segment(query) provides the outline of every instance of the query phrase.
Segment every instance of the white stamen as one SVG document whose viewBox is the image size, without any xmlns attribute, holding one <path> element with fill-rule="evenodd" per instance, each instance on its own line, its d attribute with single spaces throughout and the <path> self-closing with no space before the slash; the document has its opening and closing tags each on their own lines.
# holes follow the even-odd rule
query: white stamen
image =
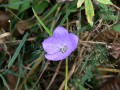
<svg viewBox="0 0 120 90">
<path fill-rule="evenodd" d="M 60 52 L 65 53 L 67 50 L 68 49 L 67 46 L 64 46 L 60 48 Z"/>
</svg>

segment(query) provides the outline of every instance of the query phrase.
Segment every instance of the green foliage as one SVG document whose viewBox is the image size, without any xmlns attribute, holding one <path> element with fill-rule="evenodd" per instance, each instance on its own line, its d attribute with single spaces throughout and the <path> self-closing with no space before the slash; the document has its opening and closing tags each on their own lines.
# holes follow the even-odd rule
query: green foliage
<svg viewBox="0 0 120 90">
<path fill-rule="evenodd" d="M 50 36 L 52 35 L 52 32 L 45 26 L 43 22 L 37 15 L 34 9 L 32 7 L 32 11 L 33 9 L 34 14 L 39 22 L 43 27 Z"/>
<path fill-rule="evenodd" d="M 9 62 L 8 64 L 8 68 L 10 68 L 15 61 L 19 53 L 25 42 L 29 34 L 27 33 L 26 33 L 23 38 L 21 42 L 17 48 L 13 56 Z"/>
<path fill-rule="evenodd" d="M 111 4 L 109 5 L 113 4 L 110 0 L 96 0 L 99 2 L 103 4 Z"/>
<path fill-rule="evenodd" d="M 8 4 L 4 4 L 0 5 L 0 7 L 8 7 L 9 8 L 18 10 L 21 4 L 22 5 L 23 5 L 23 10 L 26 8 L 28 8 L 28 6 L 24 6 L 24 5 L 28 5 L 26 3 L 30 4 L 28 3 L 33 1 L 31 0 L 23 0 L 25 1 L 17 0 L 8 0 L 9 3 Z"/>
<path fill-rule="evenodd" d="M 21 13 L 27 9 L 31 7 L 30 6 L 31 0 L 27 0 L 29 1 L 25 0 L 24 1 L 18 0 L 7 0 L 9 1 L 8 6 L 8 8 L 14 9 L 18 10 L 18 8 L 20 13 Z"/>
<path fill-rule="evenodd" d="M 85 0 L 85 11 L 87 18 L 87 19 L 91 26 L 93 26 L 93 22 L 94 10 L 93 5 L 91 0 Z"/>
<path fill-rule="evenodd" d="M 86 90 L 84 86 L 82 86 L 81 81 L 78 77 L 74 75 L 75 76 L 71 79 L 70 83 L 71 83 L 75 86 L 75 90 Z"/>
<path fill-rule="evenodd" d="M 109 8 L 108 6 L 104 4 L 100 4 L 99 7 L 100 7 L 100 11 L 99 14 L 102 19 L 103 17 L 103 20 L 110 21 L 110 20 L 113 21 L 118 19 L 118 16 L 116 15 L 115 14 L 113 10 L 114 9 Z"/>
<path fill-rule="evenodd" d="M 44 11 L 48 6 L 49 5 L 48 1 L 43 1 L 45 0 L 41 1 L 37 1 L 36 3 L 34 3 L 33 7 L 36 12 L 36 13 L 40 14 L 44 12 Z"/>
<path fill-rule="evenodd" d="M 31 5 L 31 2 L 27 2 L 21 5 L 19 13 L 21 13 L 31 7 L 30 3 Z"/>
<path fill-rule="evenodd" d="M 49 5 L 48 1 L 38 1 L 40 2 L 36 2 L 33 6 L 33 7 L 36 12 L 36 13 L 40 14 L 44 12 L 44 11 L 48 6 Z"/>
<path fill-rule="evenodd" d="M 85 0 L 78 0 L 77 4 L 77 8 L 80 8 L 82 4 L 83 4 Z"/>
<path fill-rule="evenodd" d="M 9 4 L 12 4 L 20 2 L 22 0 L 9 0 Z M 9 6 L 9 8 L 15 9 L 19 9 L 19 5 L 17 5 L 11 6 L 13 5 Z"/>
<path fill-rule="evenodd" d="M 3 82 L 4 86 L 6 86 L 8 90 L 10 90 L 10 89 L 7 83 L 5 78 L 4 78 L 2 74 L 0 74 L 0 76 Z"/>
<path fill-rule="evenodd" d="M 120 23 L 115 25 L 114 24 L 113 28 L 115 31 L 120 32 Z"/>
<path fill-rule="evenodd" d="M 91 0 L 78 0 L 77 4 L 77 8 L 81 7 L 82 4 L 85 3 L 85 11 L 88 22 L 91 26 L 93 26 L 93 22 L 94 12 L 93 4 Z"/>
<path fill-rule="evenodd" d="M 104 31 L 104 29 L 113 27 L 114 30 L 120 32 L 120 26 L 119 21 L 120 17 L 119 12 L 115 6 L 114 8 L 111 4 L 115 5 L 116 0 L 113 3 L 109 0 L 95 0 L 99 2 L 94 4 L 94 0 L 67 0 L 62 2 L 56 3 L 55 0 L 8 0 L 8 3 L 2 3 L 7 0 L 0 0 L 0 21 L 3 23 L 0 23 L 0 79 L 0 87 L 1 89 L 5 87 L 10 90 L 10 86 L 8 82 L 10 79 L 5 77 L 9 77 L 9 74 L 13 76 L 18 78 L 15 84 L 15 90 L 18 90 L 19 86 L 22 84 L 23 90 L 33 89 L 38 90 L 42 87 L 42 90 L 46 90 L 46 88 L 50 82 L 56 71 L 55 69 L 57 68 L 59 62 L 47 61 L 50 63 L 48 67 L 45 67 L 46 63 L 46 60 L 44 58 L 44 54 L 45 54 L 41 45 L 43 40 L 52 35 L 52 31 L 53 31 L 55 27 L 60 25 L 68 28 L 69 32 L 73 32 L 73 33 L 77 34 L 81 41 L 90 38 L 87 40 L 95 42 L 92 35 L 97 35 L 94 29 L 100 29 L 99 32 Z M 75 52 L 70 55 L 68 62 L 69 73 L 74 61 L 77 63 L 76 67 L 72 78 L 69 79 L 68 84 L 68 89 L 73 85 L 74 88 L 75 86 L 75 90 L 86 90 L 86 85 L 88 89 L 90 83 L 97 85 L 98 81 L 93 80 L 102 73 L 96 68 L 99 66 L 104 68 L 109 64 L 107 55 L 108 53 L 105 46 L 101 45 L 92 44 L 86 43 L 82 45 L 81 46 L 81 42 L 80 44 Z M 58 83 L 62 83 L 65 78 L 64 75 L 65 65 L 63 60 L 61 65 L 56 77 L 53 82 L 50 90 L 58 90 L 59 86 Z M 23 34 L 19 33 L 16 27 L 19 21 L 23 21 L 25 20 L 28 22 L 33 22 L 28 29 L 25 30 Z M 8 19 L 5 18 L 4 11 L 10 19 L 9 26 L 6 26 L 7 29 L 5 31 L 2 24 L 8 25 Z M 8 36 L 1 38 L 1 35 L 6 32 L 10 32 L 10 37 Z M 79 58 L 79 52 L 83 49 L 82 58 Z M 84 48 L 84 45 L 91 46 L 87 49 L 89 50 L 80 47 L 83 46 Z M 39 83 L 35 84 L 39 77 L 42 76 L 39 81 Z M 13 66 L 18 71 L 14 71 Z M 20 25 L 24 29 L 24 25 Z M 93 34 L 90 36 L 87 34 Z M 83 62 L 79 62 L 80 59 Z M 9 67 L 6 69 L 7 65 Z M 43 72 L 43 75 L 40 73 Z M 47 69 L 44 71 L 45 68 Z M 95 88 L 95 86 L 92 87 Z M 95 18 L 94 16 L 95 13 Z M 78 68 L 77 67 L 78 64 Z"/>
<path fill-rule="evenodd" d="M 81 62 L 84 64 L 82 64 L 81 73 L 84 72 L 85 73 L 81 78 L 81 84 L 85 84 L 86 81 L 90 82 L 91 80 L 95 75 L 96 74 L 92 72 L 97 72 L 96 75 L 100 72 L 97 70 L 97 66 L 99 66 L 99 65 L 104 67 L 107 63 L 108 63 L 107 58 L 108 53 L 106 48 L 103 46 L 97 45 L 95 49 L 94 47 L 94 49 L 89 56 L 86 56 L 85 61 Z"/>
</svg>

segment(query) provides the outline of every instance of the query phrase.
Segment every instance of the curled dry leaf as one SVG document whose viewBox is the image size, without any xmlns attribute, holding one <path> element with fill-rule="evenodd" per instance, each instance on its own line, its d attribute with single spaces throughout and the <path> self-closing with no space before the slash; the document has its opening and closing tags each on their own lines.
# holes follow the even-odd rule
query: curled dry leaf
<svg viewBox="0 0 120 90">
<path fill-rule="evenodd" d="M 120 43 L 113 43 L 106 45 L 106 46 L 110 55 L 117 59 L 118 58 L 120 57 Z"/>
<path fill-rule="evenodd" d="M 0 34 L 0 52 L 4 52 L 8 49 L 7 48 L 5 44 L 6 38 L 4 37 L 7 37 L 11 35 L 9 32 L 4 32 L 6 33 Z"/>
<path fill-rule="evenodd" d="M 8 12 L 6 12 L 0 11 L 0 27 L 6 30 L 8 29 L 9 25 L 8 19 L 9 20 L 10 20 L 10 16 Z"/>
<path fill-rule="evenodd" d="M 4 45 L 4 43 L 6 40 L 11 34 L 8 32 L 4 32 L 6 33 L 0 34 L 0 44 Z"/>
<path fill-rule="evenodd" d="M 0 34 L 0 39 L 4 38 L 11 35 L 9 32 L 4 32 L 6 33 Z"/>
<path fill-rule="evenodd" d="M 96 41 L 100 41 L 108 43 L 106 46 L 110 55 L 117 59 L 118 58 L 120 57 L 120 32 L 117 32 L 113 30 L 106 30 L 102 32 L 97 35 L 95 39 Z"/>
<path fill-rule="evenodd" d="M 16 24 L 16 28 L 20 34 L 24 34 L 25 31 L 29 29 L 30 29 L 34 22 L 35 21 L 29 20 L 23 20 L 25 21 L 20 21 Z"/>
<path fill-rule="evenodd" d="M 106 80 L 106 82 L 102 84 L 99 90 L 120 90 L 120 76 L 119 76 L 115 78 L 110 80 Z"/>
<path fill-rule="evenodd" d="M 100 41 L 108 43 L 119 42 L 120 42 L 120 32 L 117 32 L 113 30 L 107 30 L 103 31 L 96 36 L 95 39 L 96 41 Z"/>
</svg>

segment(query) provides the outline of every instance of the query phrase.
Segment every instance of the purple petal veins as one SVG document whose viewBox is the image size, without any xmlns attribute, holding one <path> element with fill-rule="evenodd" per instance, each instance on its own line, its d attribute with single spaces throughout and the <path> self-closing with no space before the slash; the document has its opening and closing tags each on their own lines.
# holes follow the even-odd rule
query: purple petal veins
<svg viewBox="0 0 120 90">
<path fill-rule="evenodd" d="M 69 32 L 64 28 L 60 26 L 58 26 L 53 32 L 53 36 L 48 38 L 45 40 L 44 40 L 42 44 L 43 48 L 47 53 L 46 55 L 45 53 L 45 57 L 49 60 L 55 61 L 62 60 L 69 56 L 77 47 L 78 42 L 78 38 L 75 34 L 71 33 L 67 33 Z"/>
</svg>

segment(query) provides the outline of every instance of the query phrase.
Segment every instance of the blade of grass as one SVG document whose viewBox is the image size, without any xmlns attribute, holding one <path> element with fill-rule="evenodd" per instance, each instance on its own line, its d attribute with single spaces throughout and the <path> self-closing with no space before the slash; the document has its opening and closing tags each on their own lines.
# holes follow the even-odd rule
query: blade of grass
<svg viewBox="0 0 120 90">
<path fill-rule="evenodd" d="M 43 27 L 47 33 L 51 36 L 52 36 L 52 32 L 45 26 L 43 22 L 37 15 L 34 9 L 32 8 L 34 14 L 38 21 Z"/>
<path fill-rule="evenodd" d="M 67 19 L 70 14 L 70 13 L 75 12 L 76 12 L 76 9 L 74 8 L 78 0 L 76 0 L 71 4 L 68 5 L 64 8 L 67 8 L 67 11 L 65 15 L 59 24 L 60 25 L 62 25 Z"/>
<path fill-rule="evenodd" d="M 2 75 L 1 73 L 0 76 L 3 82 L 4 86 L 6 86 L 8 90 L 10 90 L 10 89 L 5 79 Z"/>
<path fill-rule="evenodd" d="M 47 15 L 44 15 L 46 16 L 42 19 L 44 20 L 50 16 L 57 8 L 58 7 L 58 3 L 54 5 L 52 9 L 51 9 Z"/>
<path fill-rule="evenodd" d="M 70 15 L 71 11 L 69 10 L 65 15 L 59 25 L 62 25 L 68 17 Z"/>
<path fill-rule="evenodd" d="M 57 8 L 56 12 L 54 17 L 56 17 L 56 16 L 58 17 L 52 20 L 54 21 L 52 21 L 50 31 L 53 31 L 54 27 L 55 27 L 56 23 L 58 20 L 59 16 L 56 15 L 58 15 L 58 14 L 61 8 L 61 6 Z"/>
<path fill-rule="evenodd" d="M 15 72 L 8 69 L 6 69 L 5 72 L 1 73 L 4 75 L 10 74 L 14 76 L 17 76 L 18 78 L 19 74 Z"/>
<path fill-rule="evenodd" d="M 19 74 L 17 82 L 15 88 L 15 90 L 17 90 L 18 87 L 20 82 L 21 77 L 24 72 L 22 66 L 22 62 L 20 54 L 19 56 L 19 64 L 20 62 L 19 67 Z"/>
<path fill-rule="evenodd" d="M 32 2 L 34 0 L 23 0 L 25 1 L 20 1 L 16 3 L 10 4 L 1 4 L 0 7 L 6 7 L 19 5 L 29 2 Z"/>
<path fill-rule="evenodd" d="M 20 21 L 22 21 L 11 9 L 7 8 L 8 11 L 15 17 Z"/>
<path fill-rule="evenodd" d="M 33 73 L 36 69 L 40 63 L 41 63 L 44 58 L 44 52 L 42 52 L 42 55 L 41 53 L 40 58 L 37 58 L 36 62 L 31 69 L 31 70 L 24 79 L 20 85 L 17 90 L 22 90 L 22 87 L 26 82 L 30 76 L 32 73 L 33 75 Z"/>
<path fill-rule="evenodd" d="M 60 25 L 62 25 L 66 20 L 70 14 L 71 13 L 77 11 L 75 10 L 68 10 L 68 11 L 65 15 L 62 20 L 59 24 Z"/>
<path fill-rule="evenodd" d="M 8 70 L 10 68 L 15 61 L 20 51 L 26 40 L 29 34 L 27 33 L 26 33 L 23 38 L 16 50 L 13 56 L 9 62 L 8 65 Z"/>
</svg>

